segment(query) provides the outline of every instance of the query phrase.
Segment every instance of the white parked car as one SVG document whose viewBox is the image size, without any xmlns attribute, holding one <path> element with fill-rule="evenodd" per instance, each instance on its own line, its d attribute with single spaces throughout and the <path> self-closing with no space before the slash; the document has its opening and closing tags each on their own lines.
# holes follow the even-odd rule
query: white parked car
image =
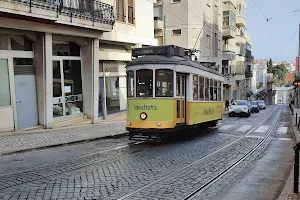
<svg viewBox="0 0 300 200">
<path fill-rule="evenodd" d="M 251 109 L 248 102 L 245 100 L 236 100 L 234 101 L 233 101 L 232 105 L 229 106 L 229 117 L 236 116 L 236 115 L 240 116 L 249 117 L 251 114 Z"/>
</svg>

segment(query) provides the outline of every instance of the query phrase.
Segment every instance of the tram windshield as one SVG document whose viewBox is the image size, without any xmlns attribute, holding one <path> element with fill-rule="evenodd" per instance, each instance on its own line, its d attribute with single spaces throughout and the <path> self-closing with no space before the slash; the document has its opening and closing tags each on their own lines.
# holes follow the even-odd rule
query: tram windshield
<svg viewBox="0 0 300 200">
<path fill-rule="evenodd" d="M 137 70 L 136 72 L 137 86 L 137 97 L 152 97 L 153 79 L 153 70 L 145 69 L 141 70 Z"/>
</svg>

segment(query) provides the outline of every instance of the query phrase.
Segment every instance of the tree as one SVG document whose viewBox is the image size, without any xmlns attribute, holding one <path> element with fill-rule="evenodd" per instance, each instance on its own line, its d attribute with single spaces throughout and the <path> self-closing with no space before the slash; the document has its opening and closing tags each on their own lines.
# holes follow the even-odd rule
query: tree
<svg viewBox="0 0 300 200">
<path fill-rule="evenodd" d="M 274 83 L 279 84 L 283 84 L 284 82 L 285 76 L 288 71 L 285 66 L 284 64 L 279 64 L 281 65 L 278 65 L 272 68 L 271 72 L 269 73 L 273 73 L 273 77 Z"/>
<path fill-rule="evenodd" d="M 273 63 L 271 58 L 267 63 L 267 71 L 268 73 L 272 73 Z"/>
</svg>

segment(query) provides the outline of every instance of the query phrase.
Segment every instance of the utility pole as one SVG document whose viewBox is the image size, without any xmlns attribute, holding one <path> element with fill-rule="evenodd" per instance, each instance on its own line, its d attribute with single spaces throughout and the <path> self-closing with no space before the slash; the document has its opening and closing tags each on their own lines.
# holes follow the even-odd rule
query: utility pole
<svg viewBox="0 0 300 200">
<path fill-rule="evenodd" d="M 166 17 L 164 14 L 163 19 L 163 45 L 166 45 Z"/>
<path fill-rule="evenodd" d="M 300 58 L 300 22 L 299 25 L 299 39 L 298 43 L 299 41 L 298 52 L 298 70 L 297 75 L 298 73 L 298 79 L 300 76 L 300 68 L 299 70 L 300 66 L 300 62 L 299 64 Z M 300 94 L 300 91 L 297 87 L 297 104 L 296 104 L 299 109 L 300 105 L 299 100 L 300 98 L 299 99 Z"/>
</svg>

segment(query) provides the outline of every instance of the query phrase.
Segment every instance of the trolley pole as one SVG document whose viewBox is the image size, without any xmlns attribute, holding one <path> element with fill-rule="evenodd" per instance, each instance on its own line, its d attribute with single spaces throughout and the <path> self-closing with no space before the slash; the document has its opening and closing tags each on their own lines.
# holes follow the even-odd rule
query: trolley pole
<svg viewBox="0 0 300 200">
<path fill-rule="evenodd" d="M 163 45 L 166 45 L 166 17 L 164 14 L 163 19 Z"/>
</svg>

